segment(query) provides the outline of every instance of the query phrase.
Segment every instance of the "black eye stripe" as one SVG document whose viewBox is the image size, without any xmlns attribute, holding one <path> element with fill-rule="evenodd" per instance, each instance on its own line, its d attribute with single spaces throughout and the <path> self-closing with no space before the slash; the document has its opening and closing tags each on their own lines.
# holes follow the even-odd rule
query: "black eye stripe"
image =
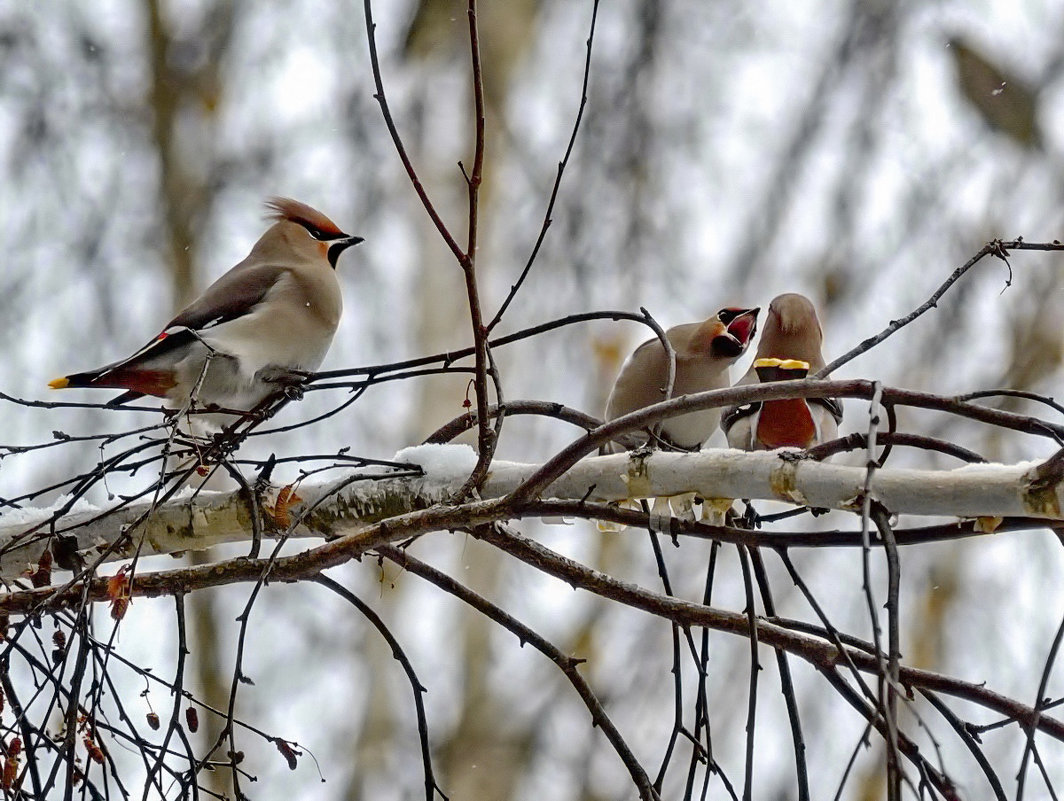
<svg viewBox="0 0 1064 801">
<path fill-rule="evenodd" d="M 338 234 L 330 232 L 326 232 L 318 228 L 312 224 L 304 221 L 298 221 L 308 232 L 314 239 L 321 241 L 330 241 L 336 239 L 343 238 L 344 234 Z"/>
</svg>

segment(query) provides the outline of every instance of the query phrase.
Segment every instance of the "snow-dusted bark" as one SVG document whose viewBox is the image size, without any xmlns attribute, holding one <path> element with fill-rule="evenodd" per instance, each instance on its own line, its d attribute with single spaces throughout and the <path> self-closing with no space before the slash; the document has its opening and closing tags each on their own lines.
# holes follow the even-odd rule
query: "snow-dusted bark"
<svg viewBox="0 0 1064 801">
<path fill-rule="evenodd" d="M 706 498 L 739 498 L 777 500 L 815 507 L 859 511 L 866 471 L 862 468 L 801 460 L 786 452 L 756 453 L 712 449 L 697 453 L 636 452 L 582 459 L 551 485 L 543 498 L 603 502 L 694 493 Z M 336 538 L 387 518 L 446 502 L 462 485 L 475 459 L 467 445 L 438 445 L 406 449 L 397 457 L 423 466 L 425 477 L 357 481 L 358 471 L 327 482 L 306 482 L 294 488 L 299 500 L 286 509 L 293 522 L 285 524 L 285 514 L 260 514 L 262 534 Z M 108 559 L 127 558 L 139 547 L 141 555 L 203 549 L 220 543 L 247 541 L 253 538 L 252 505 L 244 492 L 191 492 L 154 509 L 142 502 L 111 511 L 78 505 L 55 521 L 56 534 L 76 537 L 78 550 L 90 558 L 121 541 Z M 872 483 L 872 496 L 892 513 L 966 518 L 1018 516 L 1059 519 L 1064 492 L 1059 483 L 1038 481 L 1035 462 L 1012 465 L 980 464 L 950 470 L 878 469 Z M 23 510 L 0 517 L 0 571 L 8 579 L 38 562 L 55 510 Z M 541 465 L 496 461 L 480 494 L 484 500 L 505 497 L 537 472 Z M 255 501 L 259 509 L 268 509 L 276 500 L 276 489 Z"/>
</svg>

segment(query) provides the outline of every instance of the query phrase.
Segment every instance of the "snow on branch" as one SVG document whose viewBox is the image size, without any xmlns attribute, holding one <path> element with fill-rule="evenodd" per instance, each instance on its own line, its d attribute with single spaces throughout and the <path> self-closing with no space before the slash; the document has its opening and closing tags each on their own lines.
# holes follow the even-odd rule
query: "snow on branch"
<svg viewBox="0 0 1064 801">
<path fill-rule="evenodd" d="M 711 449 L 697 453 L 637 452 L 581 459 L 548 487 L 541 499 L 603 502 L 694 493 L 704 498 L 740 498 L 775 500 L 821 508 L 859 511 L 866 469 L 801 459 L 798 451 L 750 453 Z M 253 534 L 252 508 L 271 507 L 270 492 L 254 505 L 243 491 L 203 492 L 153 508 L 150 503 L 137 503 L 111 510 L 76 509 L 56 520 L 49 510 L 19 510 L 16 517 L 6 513 L 0 524 L 0 572 L 8 579 L 36 564 L 52 532 L 76 550 L 89 560 L 111 548 L 108 559 L 126 558 L 139 548 L 140 554 L 171 553 L 202 549 L 221 543 L 249 541 Z M 465 445 L 426 445 L 401 451 L 396 458 L 421 465 L 427 475 L 421 478 L 390 478 L 360 481 L 358 470 L 330 482 L 306 482 L 295 488 L 301 500 L 290 509 L 294 522 L 282 527 L 275 515 L 262 514 L 261 529 L 265 535 L 335 539 L 387 519 L 446 503 L 468 478 L 473 452 Z M 1043 463 L 1029 462 L 1014 465 L 976 464 L 950 470 L 878 469 L 872 485 L 873 498 L 892 513 L 973 518 L 1025 516 L 1054 520 L 1060 518 L 1064 492 L 1055 471 L 1045 471 Z M 503 499 L 537 474 L 542 465 L 495 461 L 480 493 L 482 500 Z M 522 504 L 516 503 L 500 517 L 517 517 Z"/>
</svg>

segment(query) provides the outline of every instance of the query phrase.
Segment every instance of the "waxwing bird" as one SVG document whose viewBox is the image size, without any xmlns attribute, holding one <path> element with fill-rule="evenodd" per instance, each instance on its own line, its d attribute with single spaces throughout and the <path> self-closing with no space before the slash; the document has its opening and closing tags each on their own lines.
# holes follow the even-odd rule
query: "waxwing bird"
<svg viewBox="0 0 1064 801">
<path fill-rule="evenodd" d="M 721 426 L 731 447 L 743 450 L 770 450 L 782 447 L 807 448 L 836 437 L 843 410 L 836 399 L 820 398 L 768 401 L 731 407 L 721 417 Z M 778 296 L 771 302 L 753 365 L 736 385 L 803 378 L 816 373 L 825 366 L 822 350 L 823 333 L 813 304 L 802 295 L 789 293 Z"/>
<path fill-rule="evenodd" d="M 175 316 L 156 337 L 130 356 L 100 368 L 55 379 L 48 385 L 54 389 L 88 387 L 126 390 L 109 403 L 114 405 L 147 395 L 164 398 L 168 406 L 184 411 L 192 405 L 247 412 L 286 387 L 296 386 L 322 363 L 338 325 L 342 310 L 341 289 L 334 270 L 341 252 L 363 239 L 345 234 L 326 216 L 307 205 L 291 199 L 273 198 L 267 202 L 268 216 L 274 222 L 252 248 L 249 255 L 206 289 L 200 297 Z"/>
<path fill-rule="evenodd" d="M 666 335 L 676 354 L 675 375 L 672 397 L 727 387 L 730 379 L 728 369 L 746 350 L 755 333 L 759 309 L 727 307 L 705 321 L 680 325 L 667 329 Z M 665 400 L 668 369 L 667 352 L 657 338 L 642 343 L 624 362 L 608 399 L 605 416 L 608 421 L 658 402 Z M 666 445 L 685 450 L 698 450 L 717 427 L 720 417 L 720 409 L 707 409 L 665 419 L 659 435 Z M 649 433 L 644 433 L 619 440 L 625 447 L 647 442 Z"/>
</svg>

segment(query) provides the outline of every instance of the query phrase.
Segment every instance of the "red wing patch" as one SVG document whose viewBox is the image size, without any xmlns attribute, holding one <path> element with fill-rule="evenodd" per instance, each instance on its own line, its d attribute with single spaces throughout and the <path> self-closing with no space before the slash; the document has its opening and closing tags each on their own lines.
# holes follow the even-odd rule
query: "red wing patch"
<svg viewBox="0 0 1064 801">
<path fill-rule="evenodd" d="M 816 426 L 805 399 L 786 399 L 788 400 L 766 401 L 763 405 L 757 424 L 756 439 L 768 449 L 787 447 L 808 448 L 816 438 Z"/>
</svg>

